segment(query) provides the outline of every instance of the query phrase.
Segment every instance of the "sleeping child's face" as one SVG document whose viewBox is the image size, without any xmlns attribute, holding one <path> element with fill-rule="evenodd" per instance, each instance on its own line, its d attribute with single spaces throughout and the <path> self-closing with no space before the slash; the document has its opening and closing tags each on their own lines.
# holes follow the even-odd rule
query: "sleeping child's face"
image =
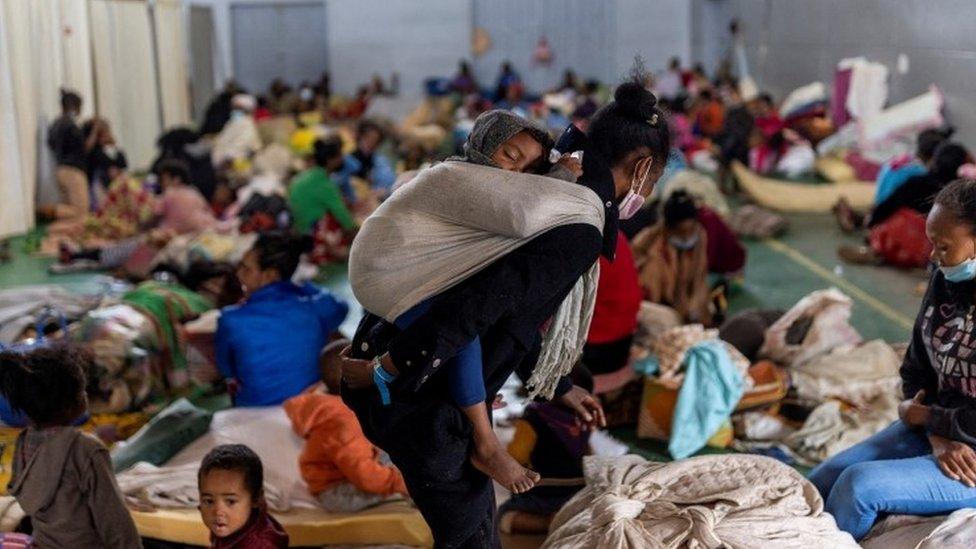
<svg viewBox="0 0 976 549">
<path fill-rule="evenodd" d="M 225 538 L 239 531 L 247 524 L 255 504 L 254 499 L 249 492 L 245 482 L 245 475 L 243 471 L 223 469 L 213 469 L 200 479 L 200 511 L 204 523 L 217 538 Z"/>
<path fill-rule="evenodd" d="M 527 132 L 523 131 L 518 133 L 506 141 L 492 154 L 491 158 L 502 170 L 518 172 L 533 172 L 537 170 L 543 158 L 543 146 Z"/>
</svg>

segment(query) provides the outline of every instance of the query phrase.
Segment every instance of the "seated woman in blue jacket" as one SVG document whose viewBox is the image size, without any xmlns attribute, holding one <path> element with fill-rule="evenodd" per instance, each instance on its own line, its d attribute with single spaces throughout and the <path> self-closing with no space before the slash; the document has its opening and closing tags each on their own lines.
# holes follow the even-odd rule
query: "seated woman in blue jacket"
<svg viewBox="0 0 976 549">
<path fill-rule="evenodd" d="M 262 234 L 238 266 L 237 273 L 245 292 L 245 300 L 239 305 L 225 308 L 222 312 L 216 335 L 217 366 L 221 374 L 228 379 L 235 407 L 278 405 L 319 381 L 318 359 L 322 350 L 347 316 L 349 307 L 330 293 L 310 284 L 296 285 L 290 281 L 302 254 L 310 249 L 310 238 L 289 233 L 273 232 Z"/>
</svg>

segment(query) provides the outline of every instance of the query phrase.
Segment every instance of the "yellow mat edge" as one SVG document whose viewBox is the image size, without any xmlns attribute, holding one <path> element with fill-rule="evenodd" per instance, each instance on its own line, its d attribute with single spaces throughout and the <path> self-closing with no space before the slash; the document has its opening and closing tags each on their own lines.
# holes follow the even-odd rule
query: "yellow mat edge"
<svg viewBox="0 0 976 549">
<path fill-rule="evenodd" d="M 272 513 L 282 524 L 289 535 L 291 546 L 317 546 L 337 544 L 398 544 L 412 546 L 429 547 L 433 546 L 433 539 L 429 529 L 418 511 L 406 507 L 401 504 L 392 504 L 363 513 L 344 516 L 304 509 L 286 513 Z M 193 509 L 162 509 L 152 512 L 130 511 L 140 536 L 176 543 L 203 546 L 209 546 L 209 532 L 202 522 L 198 511 Z M 317 513 L 320 518 L 312 519 Z"/>
</svg>

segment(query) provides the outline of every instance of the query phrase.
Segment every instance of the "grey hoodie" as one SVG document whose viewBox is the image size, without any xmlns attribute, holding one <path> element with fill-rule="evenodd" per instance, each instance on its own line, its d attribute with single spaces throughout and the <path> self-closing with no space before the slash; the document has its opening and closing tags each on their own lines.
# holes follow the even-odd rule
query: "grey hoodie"
<svg viewBox="0 0 976 549">
<path fill-rule="evenodd" d="M 143 547 L 140 538 L 115 480 L 108 451 L 98 440 L 70 427 L 57 427 L 41 431 L 29 428 L 18 437 L 15 451 L 12 478 L 8 489 L 31 519 L 34 528 L 33 535 L 37 546 L 44 549 L 77 548 L 137 549 Z M 35 447 L 24 463 L 26 443 Z"/>
</svg>

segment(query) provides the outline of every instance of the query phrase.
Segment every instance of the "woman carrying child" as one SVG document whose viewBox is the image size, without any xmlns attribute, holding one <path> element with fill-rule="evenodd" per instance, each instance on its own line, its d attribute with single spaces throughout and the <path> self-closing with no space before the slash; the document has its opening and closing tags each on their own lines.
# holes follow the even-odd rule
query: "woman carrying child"
<svg viewBox="0 0 976 549">
<path fill-rule="evenodd" d="M 395 287 L 406 300 L 389 307 L 383 318 L 369 313 L 362 322 L 344 366 L 344 398 L 360 419 L 367 437 L 388 452 L 404 476 L 409 491 L 433 531 L 437 545 L 447 547 L 491 547 L 495 540 L 493 489 L 488 477 L 469 465 L 472 425 L 466 421 L 453 399 L 448 376 L 438 372 L 475 340 L 481 345 L 481 381 L 488 397 L 479 404 L 485 408 L 511 373 L 518 369 L 533 393 L 560 401 L 591 427 L 603 424 L 602 411 L 595 398 L 573 384 L 565 374 L 579 355 L 592 309 L 592 295 L 587 299 L 586 283 L 601 252 L 611 257 L 616 246 L 618 217 L 632 215 L 652 190 L 670 148 L 666 120 L 655 107 L 656 99 L 638 83 L 626 83 L 617 90 L 616 100 L 596 115 L 587 136 L 571 127 L 557 145 L 562 152 L 584 151 L 581 186 L 525 174 L 514 174 L 459 162 L 446 162 L 421 174 L 394 194 L 374 216 L 378 223 L 387 223 L 384 207 L 436 189 L 437 214 L 456 219 L 481 215 L 482 225 L 472 224 L 466 235 L 451 235 L 451 261 L 442 264 L 453 273 L 430 272 Z M 490 261 L 477 257 L 480 234 L 492 232 L 515 235 L 488 253 Z M 521 172 L 533 164 L 535 152 L 522 149 L 502 152 Z M 428 306 L 408 326 L 399 327 L 399 315 L 426 301 Z M 393 265 L 409 274 L 426 268 L 424 259 Z M 540 328 L 555 314 L 552 327 L 544 338 Z M 433 176 L 439 172 L 458 177 L 442 183 Z M 486 148 L 481 153 L 491 158 L 499 149 Z M 574 295 L 569 307 L 560 307 L 569 295 Z M 360 236 L 370 234 L 368 219 Z M 502 220 L 509 226 L 491 225 Z"/>
</svg>

